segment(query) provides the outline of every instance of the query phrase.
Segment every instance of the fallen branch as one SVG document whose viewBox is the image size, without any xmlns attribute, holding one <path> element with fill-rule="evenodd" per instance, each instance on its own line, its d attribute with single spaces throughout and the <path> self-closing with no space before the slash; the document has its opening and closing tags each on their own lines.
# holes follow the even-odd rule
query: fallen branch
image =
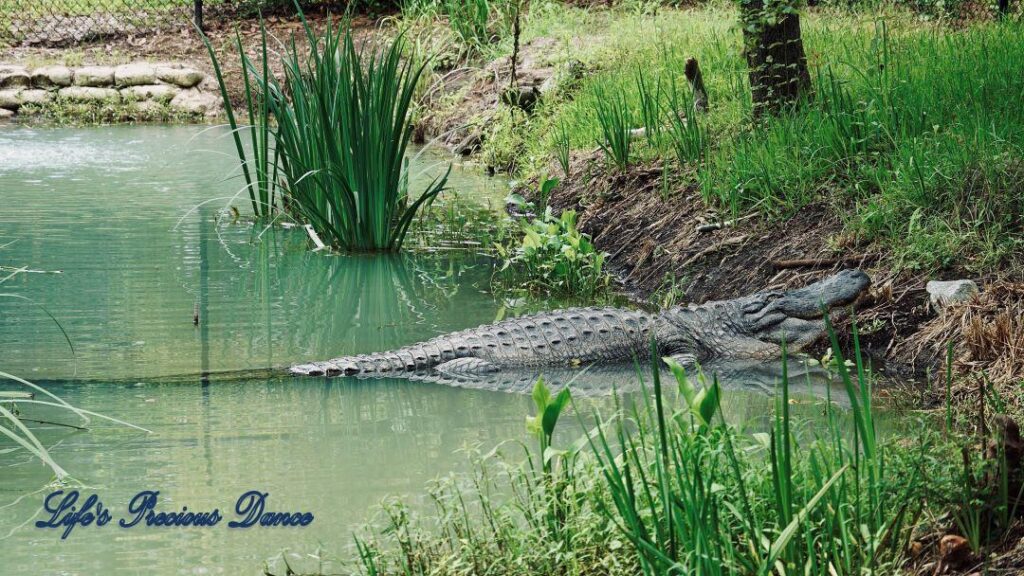
<svg viewBox="0 0 1024 576">
<path fill-rule="evenodd" d="M 816 258 L 806 259 L 795 259 L 773 260 L 771 263 L 772 267 L 777 270 L 810 267 L 830 267 L 839 264 L 856 264 L 861 262 L 868 256 L 854 256 L 850 257 Z"/>
<path fill-rule="evenodd" d="M 745 216 L 722 222 L 714 222 L 697 226 L 696 231 L 699 233 L 705 233 L 716 230 L 733 226 L 739 222 L 752 218 L 759 213 L 755 212 Z"/>
<path fill-rule="evenodd" d="M 696 262 L 724 248 L 741 244 L 746 241 L 748 235 L 741 235 L 732 238 L 726 239 L 709 247 L 704 249 L 692 256 L 682 263 L 681 267 L 687 267 Z"/>
</svg>

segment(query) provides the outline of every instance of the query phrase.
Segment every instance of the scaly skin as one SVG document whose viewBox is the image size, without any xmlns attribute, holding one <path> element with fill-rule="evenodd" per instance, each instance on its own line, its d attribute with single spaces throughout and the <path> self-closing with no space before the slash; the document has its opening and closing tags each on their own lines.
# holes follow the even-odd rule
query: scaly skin
<svg viewBox="0 0 1024 576">
<path fill-rule="evenodd" d="M 435 375 L 437 380 L 525 367 L 567 367 L 628 362 L 648 355 L 652 338 L 657 342 L 659 355 L 676 357 L 685 362 L 730 358 L 766 360 L 780 356 L 783 341 L 795 352 L 820 338 L 824 331 L 824 312 L 852 303 L 871 283 L 862 271 L 846 270 L 813 285 L 788 292 L 761 292 L 734 300 L 711 302 L 699 306 L 677 307 L 655 314 L 615 308 L 574 308 L 517 318 L 437 337 L 430 340 L 388 352 L 345 357 L 291 367 L 292 374 L 315 376 L 355 375 L 369 377 Z"/>
</svg>

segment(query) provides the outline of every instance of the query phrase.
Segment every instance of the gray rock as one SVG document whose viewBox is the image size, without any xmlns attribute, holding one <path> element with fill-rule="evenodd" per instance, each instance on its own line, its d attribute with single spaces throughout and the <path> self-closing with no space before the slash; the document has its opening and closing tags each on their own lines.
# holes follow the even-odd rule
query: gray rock
<svg viewBox="0 0 1024 576">
<path fill-rule="evenodd" d="M 30 86 L 30 77 L 25 67 L 10 65 L 0 65 L 0 89 L 26 87 Z"/>
<path fill-rule="evenodd" d="M 47 90 L 37 89 L 33 89 L 31 90 L 24 90 L 19 94 L 22 100 L 22 104 L 43 104 L 49 102 L 54 98 L 53 93 Z"/>
<path fill-rule="evenodd" d="M 73 71 L 69 67 L 63 66 L 45 66 L 33 70 L 31 74 L 31 78 L 33 86 L 40 88 L 65 87 L 72 85 L 73 75 Z"/>
<path fill-rule="evenodd" d="M 4 108 L 0 108 L 0 119 L 7 119 L 13 117 L 15 113 L 11 110 L 6 109 Z"/>
<path fill-rule="evenodd" d="M 215 114 L 220 110 L 221 104 L 221 98 L 213 94 L 193 89 L 183 91 L 173 98 L 170 104 L 173 109 L 177 111 L 195 115 L 211 115 Z"/>
<path fill-rule="evenodd" d="M 973 280 L 954 280 L 952 281 L 929 281 L 926 286 L 926 290 L 929 294 L 932 307 L 937 310 L 942 309 L 950 305 L 967 301 L 979 292 L 979 287 Z"/>
<path fill-rule="evenodd" d="M 114 83 L 114 68 L 106 66 L 86 66 L 75 69 L 74 74 L 74 85 L 78 86 L 95 87 L 101 87 L 112 86 Z"/>
<path fill-rule="evenodd" d="M 160 81 L 175 85 L 182 88 L 193 88 L 202 82 L 205 77 L 204 73 L 192 67 L 179 64 L 160 64 L 156 66 L 156 76 Z"/>
<path fill-rule="evenodd" d="M 132 86 L 125 88 L 120 91 L 124 100 L 155 100 L 161 102 L 167 102 L 173 99 L 181 91 L 177 87 L 164 84 L 154 84 L 152 85 L 144 85 Z"/>
<path fill-rule="evenodd" d="M 146 85 L 151 85 L 156 83 L 156 72 L 152 65 L 144 63 L 133 63 L 119 66 L 115 68 L 114 75 L 115 84 L 119 87 Z"/>
<path fill-rule="evenodd" d="M 13 109 L 19 108 L 23 102 L 21 95 L 22 89 L 5 89 L 0 91 L 0 108 Z"/>
<path fill-rule="evenodd" d="M 116 89 L 110 88 L 89 87 L 81 86 L 70 87 L 62 88 L 58 93 L 59 97 L 76 102 L 116 102 L 120 101 L 120 94 Z"/>
</svg>

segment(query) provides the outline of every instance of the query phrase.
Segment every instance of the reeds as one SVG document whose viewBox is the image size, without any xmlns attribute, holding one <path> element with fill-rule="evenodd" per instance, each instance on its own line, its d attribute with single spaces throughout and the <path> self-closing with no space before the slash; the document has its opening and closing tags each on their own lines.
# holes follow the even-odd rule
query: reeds
<svg viewBox="0 0 1024 576">
<path fill-rule="evenodd" d="M 636 428 L 617 422 L 608 433 L 601 432 L 592 444 L 601 462 L 611 498 L 605 511 L 639 553 L 644 574 L 749 574 L 794 573 L 822 575 L 868 573 L 894 567 L 901 558 L 909 537 L 908 521 L 918 513 L 921 505 L 913 500 L 925 481 L 913 467 L 895 470 L 886 467 L 884 449 L 880 447 L 870 396 L 870 377 L 858 357 L 855 374 L 849 374 L 833 334 L 833 344 L 853 426 L 852 440 L 830 403 L 825 406 L 825 419 L 809 437 L 803 436 L 790 412 L 790 389 L 795 386 L 784 371 L 768 433 L 745 437 L 727 424 L 717 407 L 720 391 L 714 377 L 696 376 L 704 385 L 699 396 L 689 374 L 672 364 L 685 410 L 665 408 L 658 370 L 653 371 L 654 408 L 648 402 L 634 419 Z M 924 452 L 909 457 L 923 461 Z"/>
<path fill-rule="evenodd" d="M 625 172 L 629 166 L 632 141 L 631 126 L 632 115 L 630 106 L 624 95 L 618 91 L 606 90 L 602 85 L 596 85 L 595 89 L 593 110 L 597 118 L 601 131 L 601 137 L 597 143 L 607 158 L 618 170 Z"/>
<path fill-rule="evenodd" d="M 302 49 L 293 37 L 282 59 L 285 77 L 282 83 L 269 71 L 266 29 L 262 29 L 262 50 L 257 64 L 241 55 L 246 81 L 246 104 L 251 122 L 253 158 L 247 159 L 217 59 L 207 41 L 250 193 L 261 191 L 253 202 L 254 210 L 274 203 L 274 190 L 280 190 L 282 206 L 312 226 L 320 237 L 337 249 L 349 251 L 387 251 L 400 249 L 417 211 L 430 204 L 445 187 L 448 173 L 434 180 L 416 198 L 409 193 L 406 152 L 411 136 L 410 108 L 425 62 L 416 63 L 406 52 L 403 36 L 396 37 L 380 50 L 357 50 L 346 24 L 336 26 L 329 20 L 320 34 L 302 17 L 306 43 Z M 255 177 L 248 171 L 255 164 Z"/>
</svg>

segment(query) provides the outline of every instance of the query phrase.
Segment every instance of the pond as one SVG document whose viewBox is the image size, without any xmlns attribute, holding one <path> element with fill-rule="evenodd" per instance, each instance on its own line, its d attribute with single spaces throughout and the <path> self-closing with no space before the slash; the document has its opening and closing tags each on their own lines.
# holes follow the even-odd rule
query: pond
<svg viewBox="0 0 1024 576">
<path fill-rule="evenodd" d="M 241 493 L 254 489 L 269 493 L 271 509 L 313 511 L 317 518 L 309 528 L 251 530 L 78 528 L 63 542 L 56 531 L 34 528 L 51 472 L 24 452 L 0 451 L 0 540 L 6 563 L 40 574 L 260 574 L 265 560 L 282 551 L 341 550 L 352 542 L 348 531 L 369 519 L 374 505 L 387 495 L 404 495 L 415 504 L 428 498 L 423 488 L 429 480 L 466 468 L 465 446 L 489 450 L 505 440 L 527 440 L 523 423 L 532 406 L 529 396 L 398 380 L 302 379 L 276 376 L 266 369 L 303 361 L 390 348 L 519 313 L 489 291 L 493 262 L 469 249 L 386 257 L 343 256 L 311 251 L 302 229 L 260 226 L 222 211 L 239 189 L 229 140 L 220 131 L 194 127 L 112 127 L 83 129 L 13 128 L 0 134 L 0 265 L 30 268 L 3 287 L 33 301 L 0 300 L 0 370 L 36 381 L 75 405 L 144 426 L 152 435 L 95 421 L 85 433 L 42 423 L 33 426 L 52 454 L 89 493 L 96 492 L 109 507 L 119 510 L 140 490 L 159 490 L 164 510 L 229 510 Z M 469 204 L 499 207 L 509 185 L 469 167 L 457 167 L 450 184 Z M 770 401 L 761 394 L 729 396 L 725 410 L 739 421 L 763 416 Z M 445 157 L 426 152 L 412 163 L 415 185 L 443 169 Z M 587 409 L 604 409 L 609 399 L 599 396 L 584 402 Z M 41 420 L 62 418 L 55 414 L 32 414 Z"/>
</svg>

